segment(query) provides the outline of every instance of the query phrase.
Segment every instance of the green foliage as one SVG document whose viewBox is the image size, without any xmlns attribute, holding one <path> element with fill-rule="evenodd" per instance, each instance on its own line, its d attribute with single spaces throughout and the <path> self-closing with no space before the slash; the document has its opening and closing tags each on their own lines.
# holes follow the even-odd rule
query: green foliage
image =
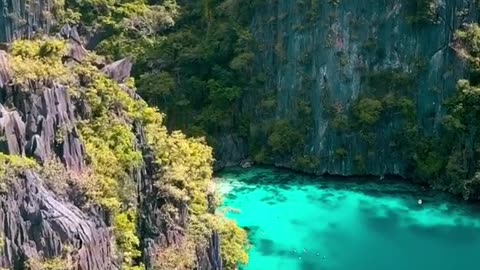
<svg viewBox="0 0 480 270">
<path fill-rule="evenodd" d="M 380 118 L 383 108 L 381 101 L 369 98 L 363 98 L 357 103 L 353 109 L 354 116 L 356 117 L 361 126 L 371 126 L 375 124 Z"/>
<path fill-rule="evenodd" d="M 480 69 L 480 28 L 477 24 L 473 24 L 464 30 L 456 32 L 456 40 L 458 44 L 458 50 L 461 56 L 462 56 L 468 61 L 471 72 L 472 72 L 471 77 L 477 82 L 479 77 Z"/>
<path fill-rule="evenodd" d="M 368 87 L 367 91 L 368 95 L 377 98 L 381 98 L 389 94 L 398 95 L 403 95 L 411 93 L 414 88 L 415 84 L 415 74 L 412 72 L 405 72 L 399 69 L 387 69 L 373 72 L 369 72 L 364 75 L 363 78 L 367 83 Z"/>
<path fill-rule="evenodd" d="M 287 155 L 292 154 L 298 151 L 304 144 L 304 137 L 302 133 L 292 125 L 289 121 L 285 120 L 278 120 L 273 124 L 269 133 L 268 144 L 271 148 L 274 154 L 281 155 Z"/>
<path fill-rule="evenodd" d="M 176 83 L 174 77 L 168 72 L 163 71 L 161 72 L 149 72 L 141 75 L 138 81 L 139 87 L 138 91 L 142 93 L 142 97 L 150 103 L 158 104 L 167 102 L 167 100 L 170 101 L 173 95 L 176 88 Z"/>
<path fill-rule="evenodd" d="M 254 159 L 255 163 L 262 164 L 266 164 L 268 160 L 269 155 L 266 149 L 265 148 L 261 148 L 257 153 L 254 153 Z"/>
<path fill-rule="evenodd" d="M 27 170 L 34 170 L 38 169 L 38 165 L 34 160 L 27 158 L 15 155 L 8 155 L 0 152 L 0 191 L 6 191 L 8 187 L 9 182 L 17 178 L 17 175 L 24 173 Z"/>
<path fill-rule="evenodd" d="M 65 246 L 61 251 L 61 255 L 55 257 L 39 259 L 40 258 L 29 258 L 25 263 L 24 268 L 34 270 L 70 270 L 74 269 L 74 263 L 71 254 L 73 250 L 72 250 L 71 246 Z"/>
<path fill-rule="evenodd" d="M 47 259 L 42 261 L 34 260 L 29 260 L 26 266 L 27 269 L 50 270 L 68 270 L 73 269 L 73 265 L 72 263 L 67 261 L 67 260 L 60 257 L 54 257 L 56 258 Z"/>
<path fill-rule="evenodd" d="M 140 244 L 139 239 L 136 233 L 136 214 L 134 210 L 130 210 L 125 212 L 117 214 L 114 219 L 114 233 L 117 244 L 123 254 L 124 262 L 127 266 L 134 265 L 132 259 L 140 256 L 141 254 L 138 249 Z M 127 268 L 121 268 L 126 270 Z M 133 270 L 130 267 L 129 270 Z"/>
<path fill-rule="evenodd" d="M 335 155 L 336 159 L 341 160 L 345 159 L 347 157 L 348 153 L 346 149 L 342 148 L 339 148 L 335 150 Z"/>
<path fill-rule="evenodd" d="M 236 71 L 248 71 L 252 69 L 253 59 L 254 61 L 255 55 L 251 52 L 246 52 L 238 55 L 234 57 L 231 61 L 229 65 L 230 68 Z"/>
<path fill-rule="evenodd" d="M 260 105 L 264 111 L 271 112 L 273 112 L 277 106 L 277 101 L 275 96 L 271 96 L 264 99 L 263 98 L 260 104 Z"/>
<path fill-rule="evenodd" d="M 360 174 L 363 174 L 365 171 L 366 167 L 365 162 L 365 158 L 361 155 L 356 155 L 354 158 L 354 163 L 355 167 Z"/>
<path fill-rule="evenodd" d="M 196 1 L 186 3 L 182 10 L 183 15 L 176 26 L 175 32 L 167 33 L 161 29 L 168 27 L 164 22 L 160 28 L 151 27 L 141 28 L 157 30 L 142 33 L 129 27 L 113 27 L 112 36 L 100 44 L 98 51 L 115 58 L 132 54 L 136 59 L 135 72 L 138 76 L 137 84 L 140 94 L 146 98 L 149 103 L 159 106 L 168 114 L 172 129 L 182 129 L 188 131 L 192 125 L 196 127 L 195 131 L 202 130 L 210 135 L 226 130 L 241 132 L 238 128 L 242 117 L 238 116 L 238 108 L 245 89 L 257 87 L 258 81 L 252 79 L 252 70 L 254 58 L 253 49 L 253 39 L 248 30 L 247 20 L 243 17 L 246 9 L 253 5 L 253 1 L 244 2 L 240 5 L 238 1 L 218 1 L 208 2 Z M 176 18 L 179 14 L 172 1 L 166 1 L 162 5 L 167 13 L 160 18 Z M 115 16 L 116 11 L 111 11 L 111 18 L 131 18 L 134 14 L 143 13 L 138 10 Z M 135 9 L 139 9 L 144 4 L 137 4 Z"/>
<path fill-rule="evenodd" d="M 194 268 L 194 258 L 193 256 L 194 252 L 194 248 L 191 244 L 191 242 L 187 242 L 181 245 L 163 248 L 157 252 L 155 259 L 155 270 L 173 270 L 171 269 L 180 270 L 189 270 Z"/>
<path fill-rule="evenodd" d="M 436 23 L 438 19 L 438 13 L 439 5 L 438 1 L 434 0 L 415 0 L 410 3 L 411 7 L 415 14 L 407 17 L 408 21 L 413 24 L 425 24 Z"/>
<path fill-rule="evenodd" d="M 418 149 L 415 157 L 414 158 L 416 166 L 416 170 L 415 171 L 416 177 L 428 182 L 438 178 L 444 167 L 444 159 L 436 150 L 429 148 L 431 149 Z"/>
<path fill-rule="evenodd" d="M 299 155 L 294 157 L 293 168 L 305 172 L 313 172 L 317 169 L 320 164 L 320 160 L 315 156 L 311 155 Z"/>
<path fill-rule="evenodd" d="M 143 0 L 88 0 L 82 1 L 70 0 L 65 0 L 66 14 L 74 13 L 76 17 L 81 17 L 82 23 L 89 27 L 100 28 L 107 30 L 139 35 L 149 35 L 161 30 L 165 27 L 173 25 L 175 16 L 178 16 L 178 7 L 174 0 L 167 0 L 161 5 L 149 5 L 147 1 Z M 60 16 L 65 14 L 59 13 Z"/>
<path fill-rule="evenodd" d="M 332 123 L 333 127 L 339 131 L 346 131 L 348 130 L 350 126 L 348 117 L 345 115 L 341 113 L 336 113 L 333 119 Z"/>
<path fill-rule="evenodd" d="M 64 66 L 61 59 L 65 54 L 67 49 L 66 42 L 58 40 L 51 39 L 47 40 L 25 41 L 21 40 L 17 41 L 12 44 L 10 61 L 14 76 L 14 83 L 22 85 L 29 85 L 33 83 L 58 82 L 67 84 L 72 80 L 72 76 Z"/>
<path fill-rule="evenodd" d="M 239 264 L 246 265 L 248 261 L 248 254 L 246 248 L 248 245 L 248 240 L 246 232 L 238 227 L 238 226 L 234 221 L 224 220 L 219 228 L 219 232 L 222 243 L 220 247 L 221 249 L 222 258 L 224 262 L 224 268 L 227 270 L 234 270 L 238 269 Z"/>
<path fill-rule="evenodd" d="M 63 164 L 60 160 L 46 160 L 42 165 L 39 170 L 42 179 L 48 188 L 53 191 L 57 194 L 63 196 L 67 194 L 68 189 L 73 177 L 72 177 Z"/>
</svg>

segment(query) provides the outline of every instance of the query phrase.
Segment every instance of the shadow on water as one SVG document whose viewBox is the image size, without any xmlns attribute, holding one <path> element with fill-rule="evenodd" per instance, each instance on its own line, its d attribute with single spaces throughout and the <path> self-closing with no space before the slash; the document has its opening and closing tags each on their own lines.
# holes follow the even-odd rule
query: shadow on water
<svg viewBox="0 0 480 270">
<path fill-rule="evenodd" d="M 366 178 L 318 177 L 297 174 L 282 170 L 265 168 L 253 168 L 248 170 L 240 169 L 225 170 L 220 174 L 231 191 L 226 197 L 233 207 L 245 207 L 245 214 L 237 216 L 239 224 L 255 224 L 244 228 L 248 231 L 248 237 L 253 246 L 251 255 L 256 265 L 244 268 L 251 270 L 270 270 L 276 267 L 280 270 L 283 263 L 294 265 L 294 270 L 303 270 L 330 269 L 334 270 L 355 269 L 369 269 L 366 264 L 353 268 L 359 262 L 363 263 L 378 259 L 378 269 L 435 269 L 450 270 L 455 268 L 444 267 L 448 263 L 456 264 L 455 258 L 438 254 L 449 254 L 450 250 L 458 251 L 459 266 L 466 265 L 476 258 L 473 254 L 480 246 L 480 204 L 472 204 L 452 195 L 427 189 L 404 182 Z M 395 262 L 396 256 L 407 256 L 411 262 Z M 320 260 L 316 257 L 317 252 L 322 255 L 326 255 L 328 262 Z M 308 254 L 298 253 L 300 248 L 309 250 Z M 437 261 L 439 256 L 445 259 L 445 263 Z M 422 198 L 422 204 L 417 203 Z"/>
<path fill-rule="evenodd" d="M 408 230 L 412 231 L 419 237 L 427 238 L 431 239 L 435 239 L 439 242 L 451 243 L 455 243 L 457 245 L 476 243 L 480 240 L 479 232 L 479 228 L 474 226 L 454 225 L 456 226 L 450 225 L 451 226 L 443 225 L 427 226 L 423 226 L 419 224 L 411 224 L 408 226 Z"/>
<path fill-rule="evenodd" d="M 257 245 L 256 247 L 260 253 L 264 256 L 270 256 L 275 254 L 276 252 L 274 243 L 272 240 L 268 239 L 261 238 L 256 240 Z"/>
<path fill-rule="evenodd" d="M 250 193 L 258 189 L 263 187 L 274 195 L 281 197 L 282 191 L 288 191 L 294 188 L 300 191 L 305 191 L 306 186 L 313 187 L 327 192 L 318 198 L 308 197 L 309 200 L 323 202 L 328 202 L 337 198 L 329 198 L 332 196 L 338 196 L 339 191 L 358 192 L 376 198 L 389 197 L 393 196 L 411 202 L 409 206 L 413 207 L 417 202 L 421 198 L 424 204 L 452 203 L 457 205 L 469 207 L 462 207 L 466 214 L 480 213 L 480 204 L 475 204 L 469 201 L 465 201 L 460 197 L 416 185 L 407 180 L 401 179 L 397 177 L 386 178 L 380 181 L 378 177 L 368 176 L 354 177 L 332 176 L 317 176 L 293 172 L 287 169 L 267 167 L 260 166 L 248 169 L 244 169 L 235 167 L 223 170 L 219 173 L 219 177 L 224 179 L 233 178 L 247 185 L 234 186 L 235 194 Z M 274 201 L 272 200 L 267 202 L 271 205 Z M 285 200 L 282 198 L 277 200 L 281 202 Z"/>
</svg>

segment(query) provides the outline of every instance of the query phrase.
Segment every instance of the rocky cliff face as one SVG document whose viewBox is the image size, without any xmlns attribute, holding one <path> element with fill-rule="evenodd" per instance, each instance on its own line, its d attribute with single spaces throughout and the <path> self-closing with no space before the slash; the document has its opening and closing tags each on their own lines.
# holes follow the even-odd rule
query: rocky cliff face
<svg viewBox="0 0 480 270">
<path fill-rule="evenodd" d="M 364 97 L 384 98 L 389 95 L 404 96 L 414 103 L 412 111 L 416 111 L 414 122 L 421 134 L 427 136 L 437 133 L 444 114 L 444 103 L 455 90 L 456 81 L 463 76 L 463 65 L 452 46 L 455 32 L 462 24 L 476 22 L 477 7 L 475 1 L 457 0 L 433 0 L 428 7 L 429 17 L 423 19 L 424 14 L 416 14 L 415 4 L 423 1 L 370 0 L 360 1 L 349 0 L 329 1 L 297 1 L 279 0 L 269 2 L 258 9 L 251 25 L 252 31 L 259 45 L 258 64 L 267 75 L 266 91 L 269 95 L 276 94 L 275 118 L 286 118 L 298 123 L 304 121 L 298 114 L 298 100 L 310 102 L 312 112 L 313 130 L 309 136 L 304 150 L 305 154 L 318 158 L 320 164 L 312 171 L 339 175 L 370 174 L 376 175 L 391 174 L 409 176 L 408 157 L 399 152 L 398 137 L 405 137 L 401 112 L 383 109 L 379 121 L 362 130 L 345 130 L 338 127 L 338 121 L 347 118 L 355 120 L 352 116 L 352 108 Z M 359 161 L 363 162 L 361 170 L 358 165 Z M 277 160 L 277 165 L 283 165 L 282 161 Z"/>
<path fill-rule="evenodd" d="M 9 269 L 27 269 L 27 263 L 33 264 L 31 269 L 37 269 L 32 262 L 41 261 L 45 258 L 62 257 L 69 248 L 74 251 L 65 255 L 65 262 L 70 262 L 73 269 L 119 269 L 115 266 L 114 253 L 112 246 L 112 236 L 110 231 L 99 215 L 82 211 L 71 202 L 62 198 L 50 191 L 42 184 L 43 180 L 36 174 L 32 172 L 25 172 L 24 176 L 14 181 L 8 192 L 0 197 L 0 218 L 3 222 L 0 227 L 4 243 L 0 260 L 0 266 Z M 70 268 L 65 264 L 65 269 Z"/>
<path fill-rule="evenodd" d="M 24 38 L 30 38 L 37 33 L 48 33 L 50 29 L 53 10 L 55 1 L 51 0 L 0 0 L 0 42 L 10 42 L 15 39 Z"/>
<path fill-rule="evenodd" d="M 44 165 L 58 159 L 66 168 L 65 174 L 50 173 L 44 174 L 34 170 L 23 170 L 19 172 L 1 171 L 2 188 L 0 198 L 0 233 L 3 244 L 0 256 L 0 267 L 11 269 L 26 269 L 28 262 L 30 269 L 44 269 L 32 262 L 58 258 L 70 265 L 64 269 L 121 269 L 121 258 L 114 246 L 115 240 L 108 214 L 96 207 L 85 204 L 85 199 L 75 185 L 75 175 L 80 175 L 86 171 L 86 150 L 78 130 L 78 123 L 91 117 L 91 110 L 85 101 L 77 97 L 72 97 L 67 87 L 52 81 L 32 82 L 28 85 L 13 84 L 11 65 L 5 51 L 0 51 L 0 153 L 30 157 Z M 186 205 L 177 205 L 180 223 L 173 226 L 167 224 L 160 210 L 165 203 L 161 193 L 154 183 L 154 174 L 158 169 L 154 164 L 152 154 L 147 148 L 143 127 L 136 123 L 133 128 L 137 136 L 136 147 L 144 152 L 143 165 L 131 172 L 130 176 L 137 187 L 134 193 L 138 204 L 138 221 L 140 246 L 143 255 L 140 260 L 150 269 L 154 266 L 157 251 L 183 242 L 185 228 L 189 218 Z M 197 247 L 196 269 L 222 269 L 218 234 L 214 233 L 206 244 Z M 86 52 L 81 45 L 74 28 L 67 27 L 62 29 L 61 35 L 68 40 L 69 48 L 64 60 L 74 65 L 81 60 Z M 129 77 L 132 64 L 128 58 L 103 66 L 102 72 L 118 83 L 122 83 Z M 64 192 L 58 192 L 55 183 L 69 182 L 69 187 L 64 187 Z M 135 93 L 124 87 L 134 99 L 140 99 Z M 65 177 L 57 181 L 56 177 Z"/>
</svg>

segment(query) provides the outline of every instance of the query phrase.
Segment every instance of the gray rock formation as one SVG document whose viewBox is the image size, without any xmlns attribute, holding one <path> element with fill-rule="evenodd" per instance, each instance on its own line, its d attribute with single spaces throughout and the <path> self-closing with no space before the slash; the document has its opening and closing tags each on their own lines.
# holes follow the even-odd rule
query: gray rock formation
<svg viewBox="0 0 480 270">
<path fill-rule="evenodd" d="M 4 51 L 0 50 L 0 88 L 3 88 L 11 79 L 10 69 L 9 66 L 7 57 L 7 53 Z"/>
<path fill-rule="evenodd" d="M 437 133 L 445 110 L 443 103 L 455 90 L 456 81 L 463 76 L 463 64 L 451 47 L 455 32 L 462 24 L 475 22 L 477 12 L 475 1 L 463 0 L 435 0 L 435 15 L 431 22 L 412 23 L 414 1 L 388 0 L 384 1 L 368 0 L 312 1 L 315 6 L 309 6 L 311 1 L 297 1 L 281 0 L 269 1 L 257 10 L 251 28 L 255 38 L 260 46 L 257 63 L 267 75 L 266 92 L 277 97 L 276 118 L 294 119 L 297 123 L 303 121 L 297 114 L 297 102 L 302 95 L 310 102 L 313 113 L 313 130 L 305 148 L 305 153 L 316 157 L 321 161 L 315 172 L 344 175 L 361 174 L 381 175 L 385 174 L 408 175 L 408 158 L 395 151 L 393 143 L 402 127 L 401 117 L 394 113 L 386 115 L 368 131 L 373 134 L 373 145 L 369 146 L 358 132 L 340 132 L 334 128 L 332 115 L 328 113 L 331 106 L 340 113 L 347 114 L 355 102 L 372 93 L 372 76 L 391 73 L 405 75 L 408 79 L 414 78 L 411 87 L 399 90 L 414 101 L 417 113 L 417 124 L 422 135 L 431 135 Z M 389 89 L 392 82 L 379 76 L 380 91 Z M 365 161 L 365 169 L 360 172 L 355 167 L 355 161 L 360 157 Z M 347 155 L 341 159 L 335 158 L 336 149 L 344 149 Z"/>
<path fill-rule="evenodd" d="M 131 70 L 133 65 L 131 58 L 126 58 L 119 60 L 110 64 L 106 66 L 102 69 L 102 72 L 115 81 L 119 83 L 124 83 L 126 79 L 130 77 Z"/>
<path fill-rule="evenodd" d="M 69 48 L 68 57 L 78 62 L 82 62 L 83 58 L 86 56 L 87 52 L 83 45 L 83 41 L 79 35 L 76 27 L 72 27 L 68 25 L 64 25 L 61 29 L 57 36 L 66 40 L 68 40 L 69 44 Z"/>
<path fill-rule="evenodd" d="M 112 237 L 111 233 L 99 215 L 87 214 L 69 202 L 61 199 L 43 186 L 42 181 L 34 172 L 26 171 L 23 176 L 13 181 L 7 193 L 0 196 L 0 228 L 4 243 L 2 255 L 0 259 L 0 267 L 6 267 L 10 269 L 25 269 L 25 261 L 31 260 L 61 256 L 65 250 L 69 249 L 73 251 L 69 259 L 75 269 L 119 269 L 113 263 Z"/>
<path fill-rule="evenodd" d="M 30 38 L 39 33 L 49 33 L 52 22 L 52 14 L 54 7 L 55 0 L 0 0 L 0 42 L 10 42 L 13 40 L 21 38 Z"/>
<path fill-rule="evenodd" d="M 73 269 L 91 270 L 118 269 L 118 258 L 111 246 L 115 241 L 107 225 L 108 219 L 104 216 L 92 213 L 91 209 L 79 209 L 74 198 L 65 198 L 48 190 L 43 184 L 46 180 L 32 172 L 27 172 L 22 176 L 11 180 L 11 184 L 4 196 L 0 196 L 0 231 L 5 242 L 4 252 L 0 254 L 0 266 L 12 269 L 24 269 L 25 261 L 46 258 L 54 258 L 62 255 L 66 249 L 73 250 L 68 259 L 72 262 Z M 70 172 L 79 173 L 85 169 L 85 149 L 77 131 L 78 121 L 90 117 L 90 110 L 82 100 L 72 99 L 66 87 L 52 83 L 27 87 L 16 86 L 12 84 L 6 54 L 0 50 L 0 149 L 1 153 L 16 154 L 35 158 L 40 164 L 53 159 L 60 159 Z M 147 149 L 142 127 L 136 123 L 137 147 L 144 152 L 145 165 L 130 174 L 138 188 L 136 192 L 140 216 L 138 223 L 144 263 L 151 269 L 155 262 L 155 250 L 184 242 L 186 226 L 188 221 L 188 211 L 186 205 L 177 205 L 180 216 L 174 227 L 166 221 L 160 210 L 166 200 L 154 185 L 157 168 L 154 164 L 151 152 Z M 197 246 L 197 270 L 222 270 L 218 233 L 213 233 L 206 246 Z M 114 80 L 122 83 L 129 77 L 132 64 L 130 59 L 124 59 L 103 67 L 103 72 Z M 63 28 L 61 36 L 79 45 L 83 49 L 74 28 Z M 140 98 L 134 91 L 123 86 L 136 100 Z M 79 62 L 83 58 L 71 53 L 69 58 Z"/>
<path fill-rule="evenodd" d="M 50 88 L 45 88 L 37 90 L 23 89 L 16 87 L 5 87 L 0 93 L 0 133 L 6 137 L 6 141 L 0 141 L 0 149 L 7 153 L 12 154 L 28 155 L 34 157 L 41 162 L 58 157 L 64 162 L 69 169 L 79 171 L 84 167 L 84 147 L 78 136 L 76 129 L 76 118 L 74 115 L 74 106 L 69 96 L 66 88 L 60 85 L 54 85 Z M 15 109 L 8 110 L 4 106 Z"/>
<path fill-rule="evenodd" d="M 216 160 L 214 168 L 217 170 L 226 167 L 239 165 L 241 161 L 245 159 L 248 155 L 248 147 L 245 139 L 238 136 L 234 134 L 227 134 L 216 138 L 214 150 Z"/>
</svg>

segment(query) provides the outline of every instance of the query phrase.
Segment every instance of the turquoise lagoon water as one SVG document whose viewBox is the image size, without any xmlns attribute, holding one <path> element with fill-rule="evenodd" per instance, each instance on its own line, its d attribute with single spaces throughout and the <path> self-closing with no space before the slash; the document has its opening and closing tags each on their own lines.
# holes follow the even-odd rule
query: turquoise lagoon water
<svg viewBox="0 0 480 270">
<path fill-rule="evenodd" d="M 220 183 L 219 187 L 224 196 L 224 207 L 239 210 L 228 212 L 227 216 L 237 221 L 239 225 L 249 231 L 249 238 L 252 245 L 249 252 L 250 262 L 243 270 L 314 270 L 318 269 L 343 270 L 480 270 L 480 210 L 477 206 L 445 194 L 432 191 L 423 191 L 419 187 L 404 183 L 387 180 L 363 180 L 359 179 L 310 177 L 281 170 L 261 168 L 254 168 L 249 170 L 236 169 L 226 170 L 219 175 Z M 418 199 L 424 200 L 422 206 L 417 203 Z"/>
</svg>

